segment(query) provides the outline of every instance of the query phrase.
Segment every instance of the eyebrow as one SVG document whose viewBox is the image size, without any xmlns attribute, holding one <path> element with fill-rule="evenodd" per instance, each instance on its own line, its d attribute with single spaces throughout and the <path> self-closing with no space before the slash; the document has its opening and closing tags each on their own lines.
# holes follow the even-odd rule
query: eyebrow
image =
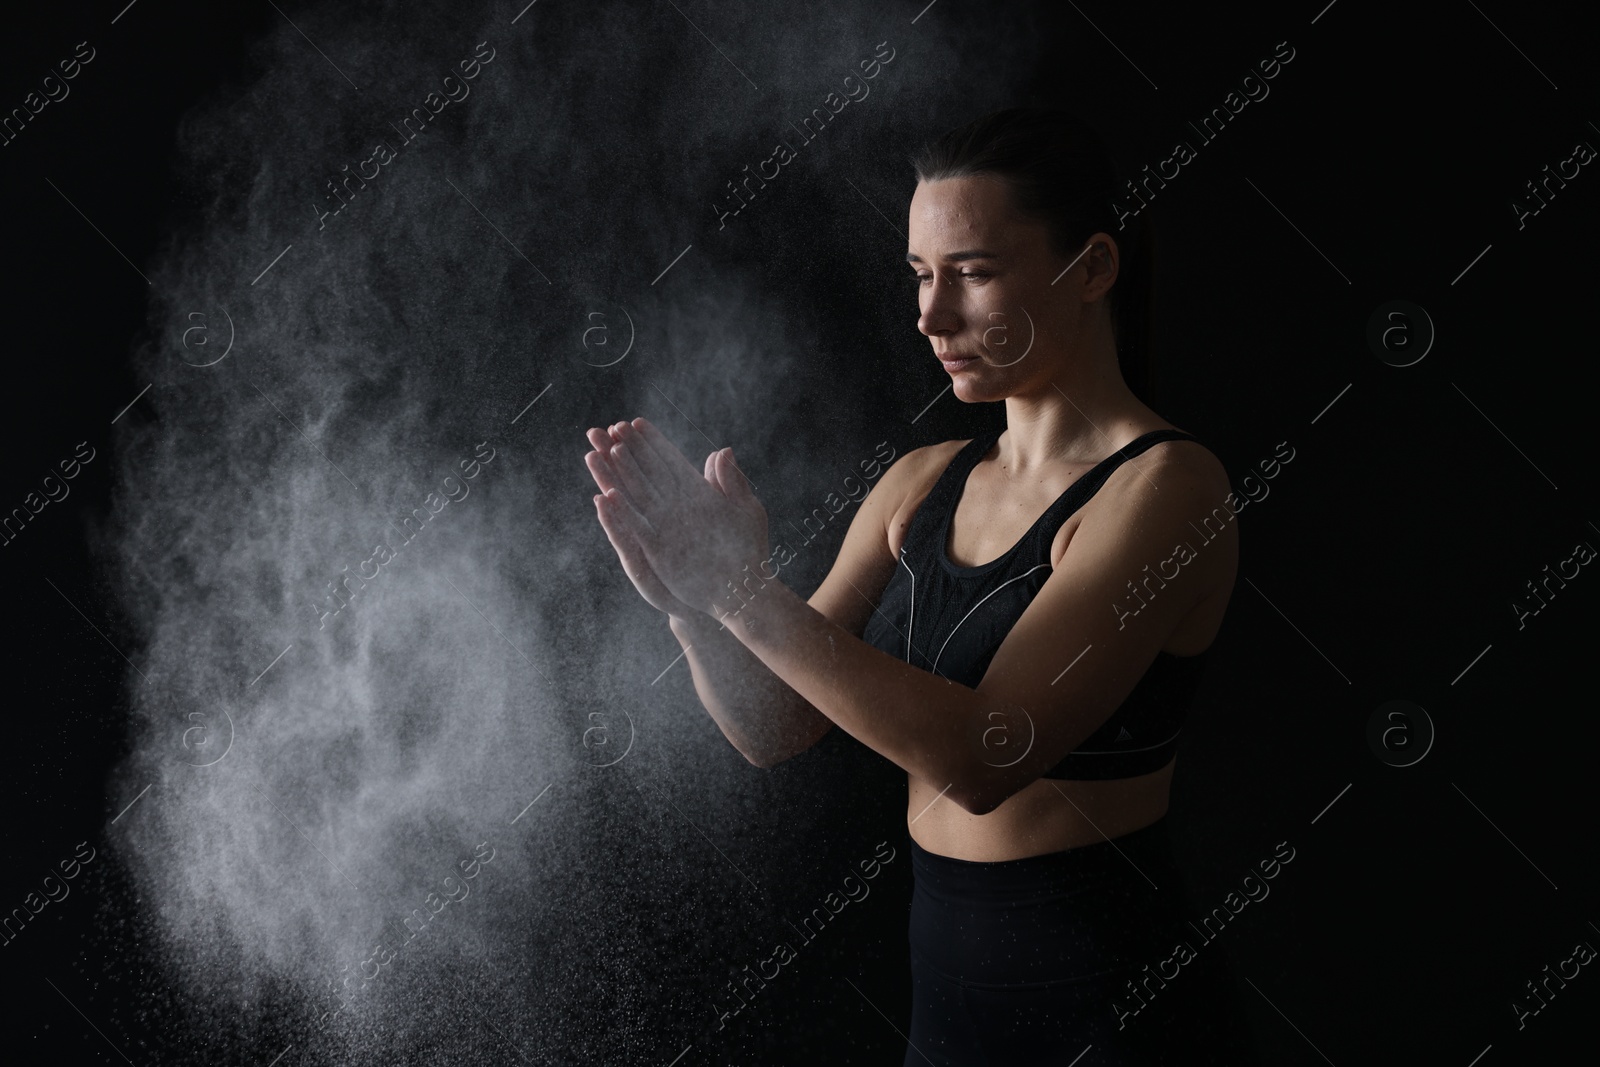
<svg viewBox="0 0 1600 1067">
<path fill-rule="evenodd" d="M 982 249 L 974 249 L 960 251 L 949 254 L 943 258 L 952 261 L 962 261 L 974 259 L 989 259 L 1000 258 L 998 253 Z M 917 254 L 908 252 L 906 256 L 907 263 L 920 263 L 924 262 Z"/>
</svg>

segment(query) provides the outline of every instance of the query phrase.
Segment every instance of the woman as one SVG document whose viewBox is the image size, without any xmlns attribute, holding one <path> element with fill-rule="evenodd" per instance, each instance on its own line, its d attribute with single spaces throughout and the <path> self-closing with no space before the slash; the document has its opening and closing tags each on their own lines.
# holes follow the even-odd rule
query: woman
<svg viewBox="0 0 1600 1067">
<path fill-rule="evenodd" d="M 1005 402 L 1005 430 L 916 449 L 895 462 L 859 506 L 828 576 L 807 602 L 767 575 L 767 517 L 725 448 L 708 456 L 701 472 L 643 418 L 588 432 L 599 520 L 637 590 L 670 618 L 703 703 L 730 741 L 755 765 L 768 768 L 806 749 L 835 725 L 906 770 L 915 887 L 911 915 L 913 1013 L 905 1064 L 1058 1064 L 1251 1063 L 1221 962 L 1185 924 L 1189 907 L 1168 844 L 1165 820 L 1177 739 L 1205 652 L 1220 627 L 1238 566 L 1226 471 L 1209 451 L 1144 405 L 1125 382 L 1117 353 L 1143 335 L 1154 248 L 1135 199 L 1118 208 L 1113 163 L 1098 136 L 1065 112 L 1011 108 L 956 128 L 918 154 L 907 251 L 920 298 L 919 326 L 963 403 Z"/>
</svg>

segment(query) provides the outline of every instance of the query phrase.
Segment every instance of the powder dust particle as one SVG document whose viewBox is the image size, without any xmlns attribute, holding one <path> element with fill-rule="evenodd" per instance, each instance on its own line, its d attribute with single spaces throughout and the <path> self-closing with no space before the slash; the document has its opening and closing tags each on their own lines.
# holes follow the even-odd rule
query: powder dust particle
<svg viewBox="0 0 1600 1067">
<path fill-rule="evenodd" d="M 682 668 L 650 684 L 679 650 L 662 617 L 639 601 L 593 517 L 580 427 L 646 413 L 689 450 L 703 424 L 771 475 L 770 514 L 798 513 L 836 480 L 826 461 L 854 459 L 805 408 L 822 396 L 813 318 L 836 278 L 771 278 L 770 247 L 750 225 L 812 252 L 858 249 L 854 225 L 827 209 L 840 154 L 894 130 L 924 131 L 971 106 L 943 76 L 960 53 L 961 23 L 919 25 L 842 137 L 793 162 L 786 190 L 738 227 L 685 231 L 740 150 L 770 128 L 773 100 L 814 97 L 820 69 L 886 37 L 875 11 L 730 10 L 715 36 L 759 70 L 760 91 L 733 88 L 669 11 L 653 22 L 628 4 L 532 7 L 510 34 L 504 9 L 383 0 L 358 11 L 324 5 L 305 28 L 362 90 L 352 97 L 289 24 L 271 23 L 244 78 L 197 105 L 174 133 L 173 166 L 187 206 L 151 263 L 147 338 L 130 356 L 157 417 L 115 425 L 115 497 L 101 549 L 150 681 L 128 686 L 130 754 L 111 779 L 113 795 L 150 794 L 105 834 L 119 875 L 103 956 L 136 942 L 162 980 L 130 983 L 152 1039 L 139 1058 L 203 1063 L 210 1047 L 271 1059 L 263 1037 L 285 1027 L 293 1061 L 350 1064 L 501 1062 L 644 1062 L 778 905 L 771 894 L 825 889 L 805 867 L 846 849 L 850 763 L 787 777 L 753 770 L 710 725 Z M 395 166 L 321 230 L 305 208 L 389 109 L 409 107 L 483 40 L 497 53 L 465 104 L 441 112 Z M 330 577 L 374 555 L 374 536 L 452 475 L 464 451 L 483 441 L 499 453 L 469 494 L 436 516 L 319 632 Z M 497 857 L 375 977 L 368 960 L 485 840 Z M 581 337 L 589 312 L 625 306 L 640 330 L 636 354 L 614 368 L 586 367 Z M 191 313 L 225 310 L 238 328 L 233 356 L 203 369 L 176 357 Z M 589 711 L 623 708 L 636 724 L 635 748 L 615 767 L 590 767 L 582 741 Z M 1025 33 L 1010 54 L 987 49 L 962 61 L 973 82 L 1004 90 L 1031 68 Z M 183 736 L 224 710 L 236 733 L 223 759 L 195 767 Z M 641 198 L 634 158 L 673 161 Z M 620 56 L 650 77 L 595 79 Z M 694 250 L 653 288 L 660 265 L 691 242 Z M 876 291 L 861 294 L 861 315 L 884 316 Z M 317 1033 L 339 990 L 351 1005 Z M 531 796 L 550 792 L 512 826 Z"/>
</svg>

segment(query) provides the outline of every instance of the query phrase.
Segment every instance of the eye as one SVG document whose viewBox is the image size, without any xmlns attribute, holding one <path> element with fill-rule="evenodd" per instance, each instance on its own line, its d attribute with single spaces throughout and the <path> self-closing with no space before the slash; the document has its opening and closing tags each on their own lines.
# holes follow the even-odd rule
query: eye
<svg viewBox="0 0 1600 1067">
<path fill-rule="evenodd" d="M 962 271 L 959 276 L 964 279 L 982 281 L 992 276 L 989 272 L 979 271 Z M 934 276 L 930 273 L 919 273 L 912 276 L 911 281 L 912 286 L 920 287 L 928 283 Z"/>
</svg>

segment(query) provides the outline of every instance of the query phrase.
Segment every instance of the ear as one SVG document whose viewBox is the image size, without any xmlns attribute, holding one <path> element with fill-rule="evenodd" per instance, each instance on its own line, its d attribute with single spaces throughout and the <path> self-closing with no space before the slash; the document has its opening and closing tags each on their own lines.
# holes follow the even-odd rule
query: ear
<svg viewBox="0 0 1600 1067">
<path fill-rule="evenodd" d="M 1086 275 L 1082 294 L 1085 301 L 1093 301 L 1104 297 L 1119 277 L 1124 250 L 1122 245 L 1114 235 L 1099 231 L 1087 239 L 1088 250 L 1082 254 L 1082 261 L 1086 266 Z"/>
</svg>

